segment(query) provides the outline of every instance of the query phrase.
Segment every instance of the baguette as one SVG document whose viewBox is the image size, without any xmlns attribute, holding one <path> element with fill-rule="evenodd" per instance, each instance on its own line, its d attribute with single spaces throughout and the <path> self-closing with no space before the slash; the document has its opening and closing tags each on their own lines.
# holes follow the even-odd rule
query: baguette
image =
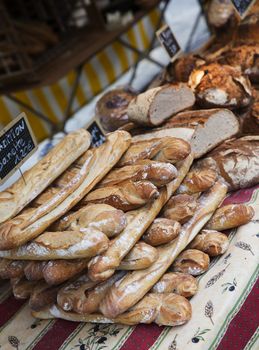
<svg viewBox="0 0 259 350">
<path fill-rule="evenodd" d="M 0 256 L 8 259 L 29 260 L 65 259 L 88 258 L 103 252 L 108 248 L 108 243 L 109 241 L 106 235 L 101 232 L 91 228 L 87 228 L 83 231 L 46 232 L 44 233 L 31 242 L 12 250 L 4 251 L 0 251 Z"/>
<path fill-rule="evenodd" d="M 197 249 L 209 255 L 210 256 L 216 256 L 224 254 L 227 250 L 229 246 L 229 241 L 227 235 L 224 234 L 220 232 L 212 230 L 206 230 L 204 229 L 198 234 L 190 244 L 189 247 L 191 249 Z"/>
<path fill-rule="evenodd" d="M 23 277 L 24 278 L 19 278 L 11 279 L 12 291 L 15 298 L 19 300 L 28 299 L 30 296 L 34 288 L 37 283 L 36 281 L 29 281 Z"/>
<path fill-rule="evenodd" d="M 172 164 L 168 163 L 163 163 L 155 161 L 149 160 L 142 160 L 137 164 L 126 166 L 125 167 L 112 170 L 100 183 L 97 187 L 103 187 L 116 185 L 126 180 L 138 181 L 143 180 L 147 180 L 154 184 L 155 186 L 160 187 L 165 185 L 174 179 L 177 175 L 177 169 Z"/>
<path fill-rule="evenodd" d="M 117 235 L 125 228 L 126 224 L 126 219 L 125 215 L 121 210 L 117 210 L 111 206 L 106 204 L 90 204 L 73 213 L 68 214 L 62 218 L 51 227 L 55 231 L 78 231 L 82 230 L 86 228 L 92 228 L 100 231 L 104 233 L 108 237 L 112 237 Z"/>
<path fill-rule="evenodd" d="M 77 313 L 83 314 L 88 313 L 98 312 L 100 302 L 111 287 L 115 283 L 123 277 L 125 273 L 123 272 L 117 272 L 111 277 L 103 283 L 99 284 L 94 283 L 89 280 L 86 275 L 80 277 L 71 283 L 69 283 L 58 292 L 57 301 L 58 305 L 65 311 L 73 311 Z"/>
<path fill-rule="evenodd" d="M 158 257 L 156 249 L 148 244 L 147 244 L 143 242 L 137 242 L 133 248 L 131 250 L 124 258 L 121 262 L 118 268 L 118 270 L 136 270 L 148 268 L 150 266 L 154 263 Z"/>
<path fill-rule="evenodd" d="M 217 209 L 213 216 L 211 218 L 206 225 L 206 228 L 210 230 L 217 230 L 219 231 L 238 227 L 247 223 L 252 219 L 254 215 L 254 211 L 253 207 L 242 204 L 230 204 Z"/>
<path fill-rule="evenodd" d="M 45 282 L 38 282 L 33 289 L 30 295 L 29 304 L 30 308 L 35 311 L 38 311 L 45 308 L 46 307 L 51 305 L 56 302 L 58 290 L 60 289 L 60 286 L 50 286 Z"/>
<path fill-rule="evenodd" d="M 90 134 L 85 129 L 80 129 L 68 135 L 46 155 L 46 156 L 30 169 L 23 174 L 26 184 L 24 182 L 23 178 L 21 178 L 9 188 L 0 193 L 0 223 L 1 223 L 13 217 L 35 198 L 46 188 L 63 172 L 80 156 L 89 148 L 91 140 Z"/>
<path fill-rule="evenodd" d="M 158 214 L 163 206 L 178 187 L 191 166 L 193 159 L 192 155 L 190 155 L 179 165 L 177 178 L 160 191 L 160 195 L 156 200 L 133 212 L 131 212 L 132 218 L 122 233 L 115 238 L 111 243 L 108 249 L 105 253 L 90 260 L 88 267 L 89 271 L 88 271 L 90 279 L 97 281 L 105 280 L 111 276 L 122 260 L 134 246 L 141 236 L 150 225 Z"/>
<path fill-rule="evenodd" d="M 192 275 L 178 272 L 171 272 L 164 274 L 160 280 L 155 284 L 151 290 L 151 293 L 174 293 L 182 296 L 188 298 L 186 297 L 191 297 L 197 293 L 198 289 L 198 281 Z"/>
<path fill-rule="evenodd" d="M 180 195 L 172 196 L 170 199 L 166 204 L 163 209 L 162 215 L 166 218 L 172 220 L 176 221 L 182 224 L 186 223 L 194 214 L 197 208 L 198 204 L 198 203 L 197 199 L 193 196 L 185 194 L 178 194 Z"/>
<path fill-rule="evenodd" d="M 192 107 L 195 102 L 195 98 L 193 92 L 188 88 L 186 84 L 179 83 L 174 85 L 166 85 L 148 90 L 145 92 L 140 94 L 133 99 L 129 104 L 127 109 L 127 113 L 130 121 L 141 125 L 156 126 L 161 124 L 167 119 L 171 116 L 179 112 Z"/>
<path fill-rule="evenodd" d="M 142 180 L 140 181 L 135 181 L 127 180 L 117 185 L 109 186 L 97 189 L 92 191 L 85 197 L 82 200 L 79 204 L 79 206 L 83 206 L 89 203 L 102 203 L 110 205 L 115 208 L 125 211 L 133 210 L 138 208 L 146 204 L 151 200 L 156 198 L 159 196 L 159 192 L 156 186 L 149 181 Z"/>
<path fill-rule="evenodd" d="M 105 323 L 115 323 L 129 325 L 136 325 L 140 323 L 149 324 L 153 322 L 159 325 L 170 326 L 177 326 L 185 323 L 191 319 L 192 311 L 190 302 L 186 298 L 172 293 L 166 294 L 157 294 L 151 293 L 146 296 L 140 302 L 127 312 L 113 319 L 106 318 L 101 314 L 80 314 L 64 311 L 55 305 L 39 312 L 33 312 L 32 315 L 37 318 L 43 319 L 60 318 L 71 321 L 80 322 Z"/>
<path fill-rule="evenodd" d="M 165 137 L 160 139 L 153 139 L 145 141 L 141 141 L 132 144 L 123 156 L 118 164 L 119 168 L 128 165 L 132 165 L 140 160 L 147 159 L 154 159 L 161 162 L 169 162 L 173 164 L 177 162 L 186 158 L 190 154 L 191 150 L 189 143 L 179 138 L 169 137 Z"/>
<path fill-rule="evenodd" d="M 100 311 L 107 317 L 115 317 L 126 311 L 144 297 L 144 296 L 162 276 L 173 262 L 175 259 L 197 234 L 206 223 L 226 195 L 227 189 L 226 185 L 219 180 L 209 191 L 201 196 L 199 200 L 199 205 L 193 217 L 182 227 L 179 237 L 166 245 L 157 248 L 159 256 L 157 260 L 147 269 L 128 273 L 119 284 L 111 288 L 103 300 L 100 306 Z"/>
<path fill-rule="evenodd" d="M 207 190 L 216 182 L 217 178 L 217 172 L 213 170 L 209 169 L 198 169 L 200 170 L 190 171 L 187 175 L 177 191 L 177 193 L 182 194 L 189 194 L 191 195 L 196 193 L 203 192 Z"/>
<path fill-rule="evenodd" d="M 215 170 L 218 174 L 224 178 L 228 185 L 229 191 L 237 190 L 241 188 L 246 188 L 255 185 L 259 183 L 259 136 L 248 136 L 237 139 L 233 139 L 226 141 L 208 154 L 205 158 L 197 162 L 196 168 L 209 168 Z"/>
<path fill-rule="evenodd" d="M 27 262 L 25 261 L 20 261 L 3 259 L 0 262 L 0 278 L 5 279 L 20 278 L 24 276 L 24 269 L 26 268 Z"/>
<path fill-rule="evenodd" d="M 85 196 L 109 171 L 117 162 L 121 156 L 126 150 L 130 143 L 130 136 L 127 132 L 121 131 L 116 131 L 108 136 L 105 143 L 99 147 L 87 151 L 83 157 L 84 162 L 80 170 L 77 169 L 77 174 L 70 179 L 71 175 L 68 171 L 67 177 L 69 179 L 61 190 L 57 194 L 53 188 L 55 195 L 50 197 L 48 201 L 37 208 L 28 208 L 25 213 L 11 220 L 6 222 L 0 226 L 0 249 L 11 249 L 21 245 L 36 237 L 55 221 L 67 212 Z"/>
<path fill-rule="evenodd" d="M 49 262 L 45 261 L 31 261 L 29 262 L 28 262 L 24 270 L 25 277 L 30 281 L 39 281 L 43 279 L 44 278 L 43 274 L 43 270 L 46 265 Z"/>
<path fill-rule="evenodd" d="M 156 218 L 152 224 L 145 233 L 142 238 L 146 243 L 151 245 L 152 246 L 158 246 L 162 244 L 168 243 L 177 237 L 180 231 L 181 227 L 181 225 L 176 221 L 164 218 Z"/>
<path fill-rule="evenodd" d="M 210 260 L 208 255 L 199 250 L 195 249 L 188 249 L 184 251 L 176 258 L 176 259 L 171 269 L 175 272 L 179 272 L 191 274 L 191 275 L 196 276 L 201 274 L 207 271 L 209 267 Z"/>
</svg>

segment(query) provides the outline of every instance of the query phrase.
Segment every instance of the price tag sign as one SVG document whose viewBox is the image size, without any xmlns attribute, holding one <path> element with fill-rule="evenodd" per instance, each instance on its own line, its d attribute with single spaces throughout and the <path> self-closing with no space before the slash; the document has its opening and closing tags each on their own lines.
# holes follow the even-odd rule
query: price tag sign
<svg viewBox="0 0 259 350">
<path fill-rule="evenodd" d="M 37 143 L 33 133 L 26 116 L 25 113 L 21 113 L 20 115 L 3 129 L 0 134 L 0 184 L 9 177 L 37 150 Z"/>
<path fill-rule="evenodd" d="M 238 13 L 241 18 L 244 18 L 252 5 L 254 4 L 255 0 L 231 0 L 234 7 Z"/>
<path fill-rule="evenodd" d="M 89 133 L 90 133 L 92 137 L 91 146 L 94 147 L 98 147 L 105 142 L 106 139 L 105 134 L 101 126 L 97 120 L 95 120 L 89 124 L 86 128 Z"/>
<path fill-rule="evenodd" d="M 172 61 L 173 58 L 174 59 L 180 54 L 181 50 L 181 49 L 169 26 L 167 25 L 166 25 L 156 32 L 157 37 L 160 42 L 164 47 L 169 55 Z"/>
</svg>

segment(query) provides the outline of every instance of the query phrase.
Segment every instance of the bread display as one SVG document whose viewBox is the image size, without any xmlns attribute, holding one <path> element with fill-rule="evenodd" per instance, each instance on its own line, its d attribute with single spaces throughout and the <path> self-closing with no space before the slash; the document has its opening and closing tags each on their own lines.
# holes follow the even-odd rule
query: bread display
<svg viewBox="0 0 259 350">
<path fill-rule="evenodd" d="M 189 85 L 195 93 L 197 101 L 201 106 L 208 107 L 224 107 L 232 109 L 248 106 L 252 100 L 252 94 L 250 81 L 246 76 L 241 74 L 240 70 L 229 65 L 222 65 L 215 63 L 205 65 L 193 70 L 189 78 Z"/>
<path fill-rule="evenodd" d="M 253 218 L 254 214 L 254 209 L 250 206 L 242 204 L 231 204 L 222 207 L 216 210 L 212 217 L 206 225 L 206 228 L 210 230 L 219 230 L 219 231 L 238 227 L 247 223 Z"/>
<path fill-rule="evenodd" d="M 209 255 L 210 256 L 216 256 L 224 254 L 227 250 L 229 245 L 229 241 L 227 235 L 224 234 L 215 230 L 209 230 L 203 229 L 194 239 L 190 244 L 189 247 L 191 249 L 196 249 L 201 251 Z"/>
<path fill-rule="evenodd" d="M 188 88 L 186 84 L 182 84 L 170 84 L 155 88 L 149 90 L 143 93 L 138 95 L 132 100 L 128 106 L 127 111 L 128 116 L 130 121 L 141 125 L 156 126 L 161 124 L 167 119 L 171 116 L 179 112 L 189 108 L 193 106 L 195 99 L 194 95 L 190 88 Z"/>
<path fill-rule="evenodd" d="M 186 194 L 181 194 L 173 196 L 172 196 L 163 209 L 163 216 L 168 219 L 176 221 L 182 224 L 186 223 L 187 221 L 191 219 L 195 212 L 198 206 L 198 202 L 195 196 L 193 196 Z"/>
<path fill-rule="evenodd" d="M 143 240 L 147 243 L 153 246 L 159 246 L 159 245 L 168 243 L 177 237 L 180 231 L 181 227 L 180 223 L 174 220 L 172 220 L 164 218 L 156 218 L 146 232 L 142 237 Z"/>
<path fill-rule="evenodd" d="M 208 254 L 206 254 L 199 250 L 195 249 L 187 249 L 180 254 L 175 261 L 172 267 L 172 271 L 186 273 L 196 276 L 201 274 L 208 270 L 210 261 Z"/>
<path fill-rule="evenodd" d="M 42 159 L 30 169 L 23 174 L 24 178 L 26 181 L 26 185 L 24 184 L 24 180 L 21 178 L 10 187 L 0 193 L 0 223 L 12 218 L 24 208 L 29 203 L 35 198 L 55 180 L 60 175 L 79 157 L 89 148 L 91 140 L 90 134 L 86 130 L 80 129 L 68 135 L 58 144 Z"/>
<path fill-rule="evenodd" d="M 170 272 L 165 274 L 164 274 L 162 278 L 155 284 L 151 290 L 151 292 L 156 293 L 174 293 L 182 296 L 188 298 L 188 297 L 192 297 L 194 295 L 198 292 L 198 281 L 192 275 L 179 272 Z"/>
</svg>

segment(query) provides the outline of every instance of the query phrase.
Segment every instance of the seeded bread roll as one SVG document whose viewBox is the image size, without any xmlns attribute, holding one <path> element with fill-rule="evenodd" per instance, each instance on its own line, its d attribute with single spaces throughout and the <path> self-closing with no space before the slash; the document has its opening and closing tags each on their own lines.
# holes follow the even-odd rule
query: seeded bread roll
<svg viewBox="0 0 259 350">
<path fill-rule="evenodd" d="M 171 241 L 177 237 L 180 231 L 181 227 L 180 223 L 176 221 L 164 218 L 156 218 L 152 224 L 145 233 L 142 238 L 144 241 L 152 246 L 157 246 L 163 244 L 165 244 Z"/>
<path fill-rule="evenodd" d="M 186 223 L 194 214 L 197 208 L 198 204 L 198 202 L 195 196 L 193 196 L 186 194 L 180 194 L 172 197 L 170 199 L 164 207 L 163 210 L 163 216 L 168 219 L 177 221 L 178 222 L 182 224 Z"/>
<path fill-rule="evenodd" d="M 156 293 L 175 293 L 184 297 L 191 297 L 197 293 L 198 289 L 198 281 L 192 275 L 178 272 L 170 272 L 165 274 L 164 274 L 162 278 L 155 284 L 151 290 L 151 292 Z"/>
<path fill-rule="evenodd" d="M 227 235 L 224 234 L 220 232 L 213 230 L 208 230 L 204 229 L 198 234 L 190 244 L 189 247 L 191 249 L 196 249 L 201 251 L 207 254 L 212 257 L 224 254 L 228 248 L 229 246 L 229 241 Z"/>
<path fill-rule="evenodd" d="M 176 258 L 176 259 L 172 267 L 173 271 L 175 272 L 179 272 L 191 274 L 191 275 L 196 276 L 201 274 L 207 271 L 209 267 L 210 260 L 208 255 L 196 249 L 188 249 L 184 251 Z"/>
</svg>

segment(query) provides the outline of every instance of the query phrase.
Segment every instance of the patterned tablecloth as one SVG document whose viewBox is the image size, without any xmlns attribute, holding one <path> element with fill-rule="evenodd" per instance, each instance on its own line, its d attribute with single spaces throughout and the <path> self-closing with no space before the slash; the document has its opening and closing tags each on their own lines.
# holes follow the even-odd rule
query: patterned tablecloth
<svg viewBox="0 0 259 350">
<path fill-rule="evenodd" d="M 200 278 L 198 294 L 192 298 L 193 317 L 186 325 L 174 328 L 151 325 L 139 325 L 135 327 L 116 325 L 106 325 L 75 323 L 62 320 L 36 320 L 31 317 L 27 302 L 15 300 L 11 293 L 8 283 L 0 284 L 0 350 L 27 350 L 31 349 L 42 350 L 54 350 L 58 349 L 67 350 L 149 350 L 216 350 L 254 350 L 259 349 L 258 324 L 259 324 L 258 305 L 259 285 L 256 281 L 258 275 L 259 237 L 259 186 L 253 188 L 239 191 L 226 199 L 225 203 L 240 203 L 247 202 L 254 207 L 256 214 L 250 223 L 230 232 L 230 246 L 227 252 L 222 256 L 213 260 L 209 271 Z"/>
</svg>

